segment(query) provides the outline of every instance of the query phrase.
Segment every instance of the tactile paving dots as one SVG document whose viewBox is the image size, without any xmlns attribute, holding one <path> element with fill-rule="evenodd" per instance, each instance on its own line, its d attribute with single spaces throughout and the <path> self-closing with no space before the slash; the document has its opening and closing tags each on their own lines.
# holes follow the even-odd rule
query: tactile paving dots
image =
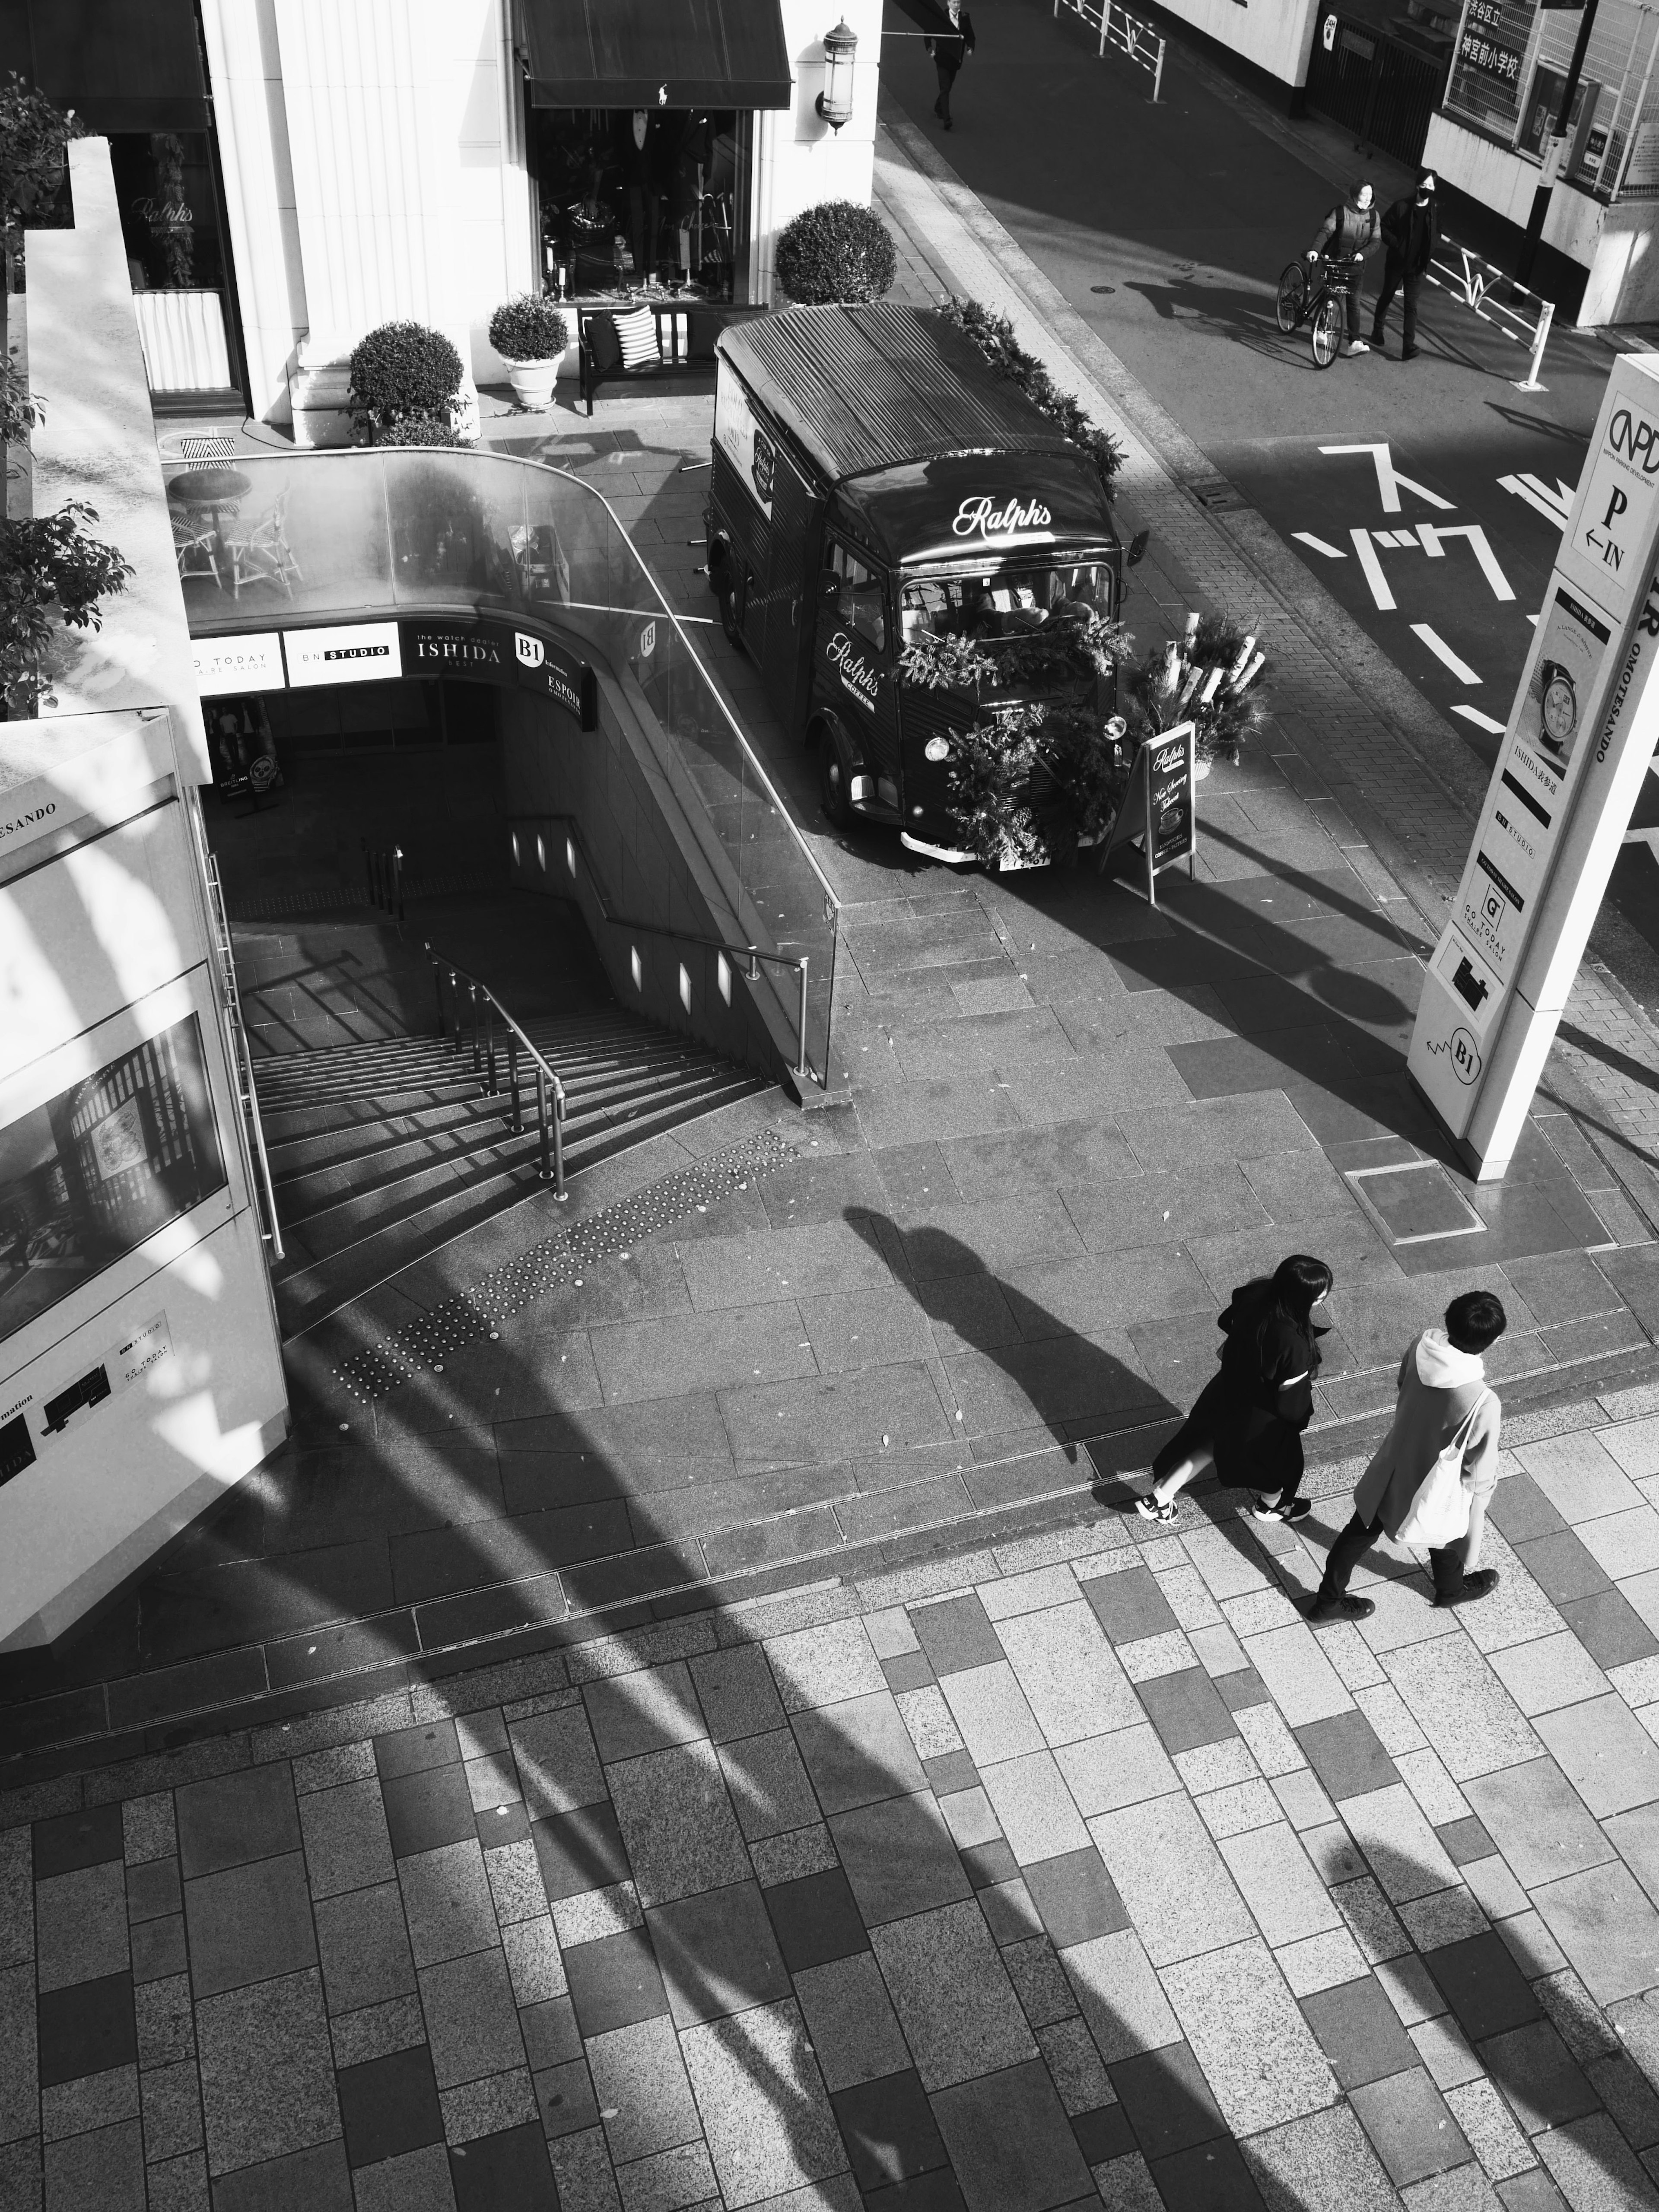
<svg viewBox="0 0 1659 2212">
<path fill-rule="evenodd" d="M 694 1167 L 665 1177 L 627 1200 L 546 1239 L 377 1345 L 368 1346 L 333 1369 L 334 1378 L 359 1403 L 374 1401 L 422 1373 L 443 1374 L 447 1354 L 483 1338 L 498 1340 L 502 1322 L 557 1287 L 582 1285 L 581 1268 L 611 1256 L 629 1259 L 639 1240 L 720 1200 L 799 1156 L 779 1134 L 770 1131 L 711 1155 Z"/>
</svg>

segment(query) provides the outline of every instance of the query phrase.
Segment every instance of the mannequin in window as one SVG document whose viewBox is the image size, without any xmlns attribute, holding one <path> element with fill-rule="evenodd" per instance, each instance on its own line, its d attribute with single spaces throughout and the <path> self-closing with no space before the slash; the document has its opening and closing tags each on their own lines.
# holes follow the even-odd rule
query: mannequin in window
<svg viewBox="0 0 1659 2212">
<path fill-rule="evenodd" d="M 658 118 L 651 110 L 637 109 L 623 112 L 617 131 L 617 155 L 627 201 L 629 235 L 636 276 L 643 283 L 654 263 L 660 214 L 661 131 Z"/>
</svg>

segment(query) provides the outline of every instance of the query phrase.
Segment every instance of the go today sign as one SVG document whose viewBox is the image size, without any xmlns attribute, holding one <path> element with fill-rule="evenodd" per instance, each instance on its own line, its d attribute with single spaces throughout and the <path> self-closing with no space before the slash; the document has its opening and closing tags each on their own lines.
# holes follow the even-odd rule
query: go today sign
<svg viewBox="0 0 1659 2212">
<path fill-rule="evenodd" d="M 1479 1180 L 1500 1178 L 1512 1156 L 1659 735 L 1659 684 L 1651 681 L 1659 639 L 1659 355 L 1615 360 L 1591 446 L 1449 921 L 1428 967 L 1408 1057 L 1410 1073 Z"/>
</svg>

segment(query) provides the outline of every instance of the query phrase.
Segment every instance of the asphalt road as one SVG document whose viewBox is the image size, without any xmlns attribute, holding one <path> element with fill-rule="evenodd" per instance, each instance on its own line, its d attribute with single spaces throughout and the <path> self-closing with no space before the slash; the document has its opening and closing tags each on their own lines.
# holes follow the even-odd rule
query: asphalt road
<svg viewBox="0 0 1659 2212">
<path fill-rule="evenodd" d="M 949 137 L 931 114 L 937 83 L 918 38 L 884 39 L 883 83 L 1110 348 L 1488 764 L 1507 715 L 1613 356 L 1599 341 L 1566 330 L 1551 332 L 1538 392 L 1520 391 L 1526 352 L 1446 294 L 1425 289 L 1416 361 L 1400 360 L 1400 301 L 1392 308 L 1386 350 L 1316 368 L 1305 331 L 1282 336 L 1273 312 L 1279 271 L 1312 238 L 1336 193 L 1321 174 L 1246 118 L 1240 102 L 1204 82 L 1171 47 L 1161 103 L 1150 102 L 1151 77 L 1114 52 L 1097 59 L 1094 35 L 1044 0 L 975 0 L 978 51 L 957 82 Z M 1623 856 L 1613 889 L 1621 908 L 1659 951 L 1659 860 L 1639 842 Z M 1652 779 L 1634 825 L 1659 827 L 1659 782 Z M 1368 267 L 1363 327 L 1368 333 L 1381 257 Z M 890 34 L 915 28 L 889 0 Z"/>
</svg>

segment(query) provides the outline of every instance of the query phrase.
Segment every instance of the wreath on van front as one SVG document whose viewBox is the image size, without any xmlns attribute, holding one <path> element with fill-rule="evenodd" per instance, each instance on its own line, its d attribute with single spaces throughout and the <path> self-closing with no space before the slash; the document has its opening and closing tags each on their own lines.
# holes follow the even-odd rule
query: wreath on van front
<svg viewBox="0 0 1659 2212">
<path fill-rule="evenodd" d="M 974 702 L 968 719 L 951 733 L 950 813 L 963 843 L 985 866 L 1069 864 L 1109 834 L 1127 786 L 1127 756 L 1121 719 L 1107 719 L 1085 697 L 1042 701 L 997 696 L 1072 681 L 1081 693 L 1124 659 L 1133 642 L 1121 625 L 1098 615 L 1057 617 L 1041 629 L 1001 642 L 994 653 L 976 639 L 925 631 L 908 643 L 900 656 L 900 680 L 915 688 L 963 693 Z"/>
<path fill-rule="evenodd" d="M 1184 636 L 1136 657 L 1132 635 L 1121 624 L 1099 617 L 1062 617 L 991 652 L 976 639 L 924 632 L 906 645 L 898 659 L 901 682 L 919 689 L 958 692 L 972 703 L 951 734 L 950 812 L 963 847 L 987 867 L 1074 863 L 1085 851 L 1095 850 L 1100 866 L 1140 747 L 1168 729 L 1192 720 L 1199 761 L 1234 760 L 1268 719 L 1266 698 L 1255 684 L 1265 660 L 1253 636 L 1222 617 L 1190 617 Z M 1083 699 L 1046 701 L 999 698 L 998 694 L 1107 673 L 1118 669 L 1121 715 L 1106 718 Z"/>
</svg>

